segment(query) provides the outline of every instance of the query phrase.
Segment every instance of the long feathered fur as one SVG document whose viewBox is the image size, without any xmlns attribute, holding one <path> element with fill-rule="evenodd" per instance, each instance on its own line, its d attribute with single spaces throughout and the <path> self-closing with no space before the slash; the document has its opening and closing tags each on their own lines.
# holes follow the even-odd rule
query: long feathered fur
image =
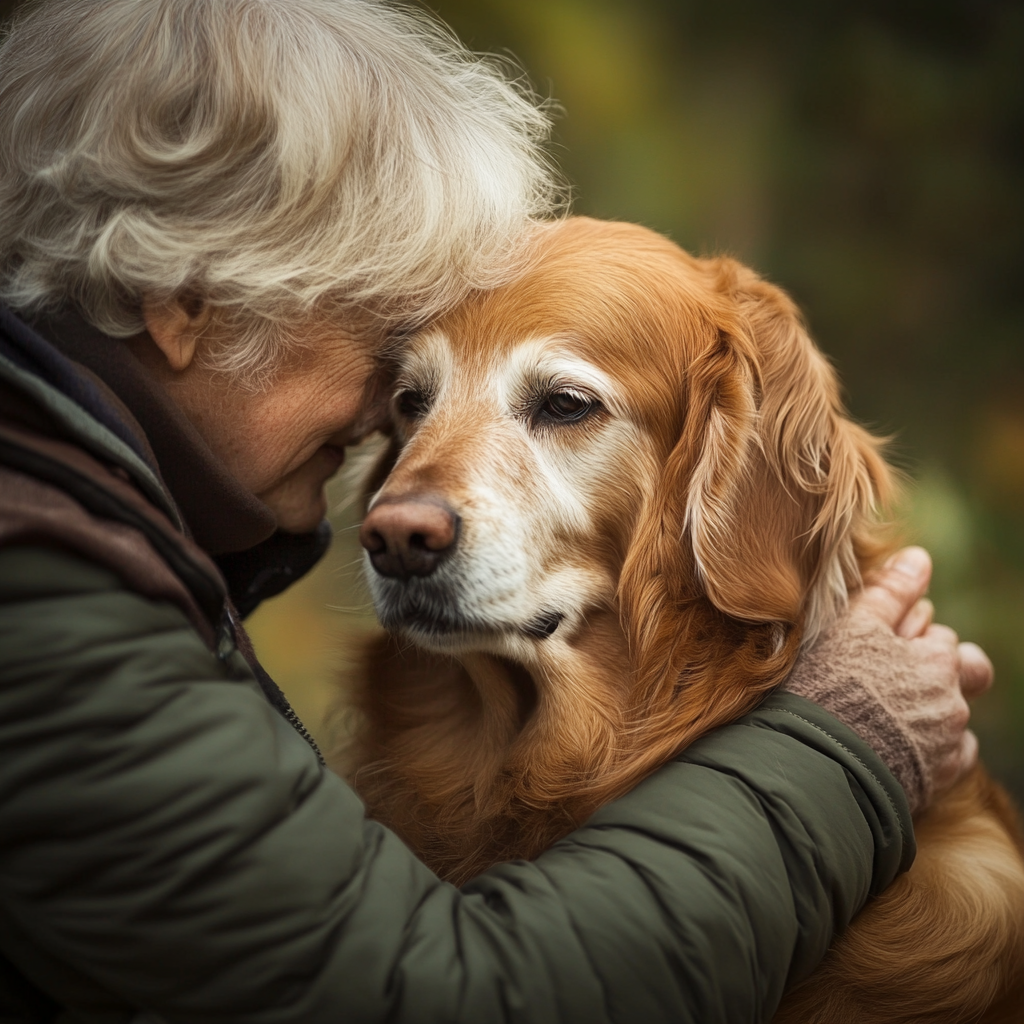
<svg viewBox="0 0 1024 1024">
<path fill-rule="evenodd" d="M 578 219 L 539 229 L 531 271 L 515 284 L 477 296 L 411 344 L 407 373 L 445 381 L 428 418 L 399 431 L 369 490 L 378 495 L 441 494 L 464 514 L 466 558 L 482 558 L 480 536 L 528 538 L 501 556 L 537 566 L 535 590 L 569 562 L 576 574 L 560 598 L 583 603 L 554 637 L 541 641 L 481 639 L 451 654 L 384 636 L 367 645 L 355 702 L 360 718 L 344 762 L 372 814 L 385 820 L 442 876 L 459 883 L 501 859 L 535 856 L 702 734 L 749 711 L 788 674 L 800 649 L 833 621 L 888 546 L 878 513 L 894 483 L 877 440 L 845 416 L 834 371 L 812 343 L 790 298 L 732 259 L 697 260 L 643 228 Z M 975 1020 L 1020 1020 L 1024 950 L 1024 868 L 1015 813 L 1004 794 L 979 772 L 921 819 L 918 864 L 858 919 L 818 972 L 785 1002 L 778 1020 L 836 1024 Z M 582 359 L 606 394 L 591 427 L 533 436 L 494 397 L 524 389 L 532 369 L 555 357 Z M 548 491 L 568 490 L 560 506 Z"/>
</svg>

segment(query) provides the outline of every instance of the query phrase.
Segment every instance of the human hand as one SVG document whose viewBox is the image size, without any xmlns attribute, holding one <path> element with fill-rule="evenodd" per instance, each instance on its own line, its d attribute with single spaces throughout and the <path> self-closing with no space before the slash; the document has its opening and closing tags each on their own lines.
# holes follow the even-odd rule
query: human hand
<svg viewBox="0 0 1024 1024">
<path fill-rule="evenodd" d="M 852 601 L 847 614 L 800 657 L 786 688 L 816 702 L 853 729 L 874 748 L 905 789 L 913 812 L 924 810 L 935 794 L 951 786 L 977 763 L 978 741 L 967 727 L 969 712 L 966 698 L 977 696 L 992 685 L 993 665 L 977 644 L 961 643 L 950 628 L 932 624 L 932 604 L 923 597 L 931 576 L 931 559 L 922 548 L 907 548 L 895 555 Z"/>
</svg>

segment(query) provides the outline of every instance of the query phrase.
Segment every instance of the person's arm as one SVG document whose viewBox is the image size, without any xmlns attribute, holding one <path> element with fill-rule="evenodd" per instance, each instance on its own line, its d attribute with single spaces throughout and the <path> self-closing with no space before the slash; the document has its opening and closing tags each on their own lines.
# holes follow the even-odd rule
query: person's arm
<svg viewBox="0 0 1024 1024">
<path fill-rule="evenodd" d="M 320 767 L 311 749 L 265 701 L 238 655 L 224 665 L 208 652 L 178 609 L 131 594 L 109 572 L 54 549 L 0 550 L 0 948 L 23 973 L 60 1000 L 109 1012 L 135 1006 L 170 1022 L 473 1022 L 715 1022 L 768 1020 L 788 978 L 805 975 L 870 893 L 884 887 L 913 853 L 903 792 L 867 746 L 822 711 L 797 697 L 780 695 L 739 723 L 714 732 L 532 863 L 501 864 L 460 890 L 441 882 L 387 829 L 364 818 L 361 803 L 343 781 Z"/>
</svg>

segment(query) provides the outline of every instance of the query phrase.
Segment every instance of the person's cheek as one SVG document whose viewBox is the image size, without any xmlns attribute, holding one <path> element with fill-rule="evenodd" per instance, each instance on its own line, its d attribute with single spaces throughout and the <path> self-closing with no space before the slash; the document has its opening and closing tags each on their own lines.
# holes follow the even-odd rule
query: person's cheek
<svg viewBox="0 0 1024 1024">
<path fill-rule="evenodd" d="M 314 529 L 326 512 L 325 484 L 339 467 L 340 461 L 321 451 L 275 486 L 257 495 L 274 512 L 279 527 L 290 532 L 304 532 Z"/>
</svg>

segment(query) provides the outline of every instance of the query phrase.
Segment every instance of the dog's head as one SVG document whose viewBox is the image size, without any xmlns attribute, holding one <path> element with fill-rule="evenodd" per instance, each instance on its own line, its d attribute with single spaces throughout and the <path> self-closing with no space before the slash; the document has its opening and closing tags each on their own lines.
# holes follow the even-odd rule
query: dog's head
<svg viewBox="0 0 1024 1024">
<path fill-rule="evenodd" d="M 700 644 L 725 644 L 779 673 L 791 662 L 801 637 L 812 636 L 835 615 L 859 580 L 871 510 L 889 486 L 876 441 L 844 416 L 833 370 L 808 338 L 793 303 L 779 290 L 731 259 L 697 260 L 646 228 L 578 218 L 538 228 L 533 263 L 515 283 L 477 296 L 410 340 L 404 351 L 394 401 L 396 431 L 393 469 L 372 497 L 362 533 L 377 611 L 385 625 L 437 650 L 489 650 L 530 665 L 544 648 L 571 643 L 591 617 L 610 611 L 619 615 L 635 662 L 662 681 L 701 661 Z"/>
</svg>

